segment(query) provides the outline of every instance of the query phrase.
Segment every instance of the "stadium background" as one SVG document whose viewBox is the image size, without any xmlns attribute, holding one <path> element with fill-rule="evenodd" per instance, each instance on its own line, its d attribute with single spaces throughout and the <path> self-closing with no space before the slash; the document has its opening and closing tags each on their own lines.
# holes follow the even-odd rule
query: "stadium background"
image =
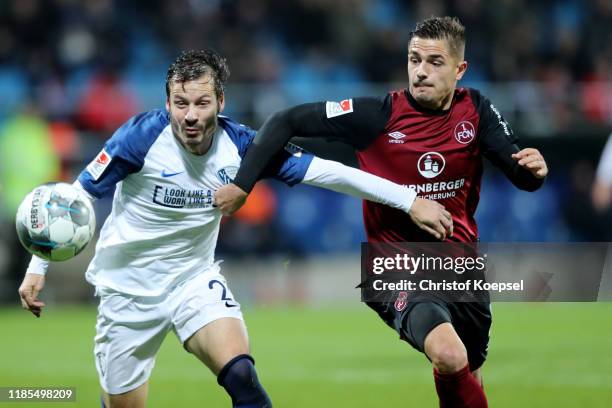
<svg viewBox="0 0 612 408">
<path fill-rule="evenodd" d="M 41 320 L 35 320 L 17 308 L 16 288 L 29 258 L 15 241 L 13 221 L 17 204 L 33 186 L 51 180 L 72 180 L 124 120 L 140 111 L 163 106 L 165 70 L 180 50 L 213 47 L 227 57 L 232 72 L 226 91 L 226 114 L 256 129 L 271 112 L 292 104 L 322 99 L 339 100 L 349 96 L 378 95 L 406 85 L 405 60 L 407 35 L 416 21 L 429 15 L 456 14 L 467 27 L 468 73 L 460 85 L 476 87 L 491 98 L 521 138 L 521 145 L 541 148 L 552 170 L 546 185 L 534 195 L 515 190 L 498 171 L 486 171 L 477 217 L 483 241 L 611 241 L 612 212 L 595 210 L 589 197 L 595 167 L 612 126 L 612 5 L 608 0 L 482 1 L 302 0 L 298 1 L 200 0 L 137 0 L 129 2 L 106 0 L 5 0 L 0 2 L 0 302 L 0 386 L 35 385 L 77 386 L 78 406 L 96 406 L 97 385 L 91 352 L 96 300 L 81 276 L 94 247 L 73 261 L 52 266 L 43 297 L 49 304 Z M 234 292 L 244 307 L 261 377 L 279 406 L 434 406 L 434 394 L 427 361 L 403 343 L 360 303 L 354 285 L 358 278 L 358 245 L 364 238 L 359 200 L 302 186 L 291 189 L 273 182 L 261 183 L 244 211 L 223 223 L 218 252 Z M 611 305 L 603 304 L 497 304 L 490 358 L 485 379 L 492 406 L 612 406 Z M 152 380 L 150 407 L 168 406 L 175 397 L 181 407 L 210 401 L 210 406 L 225 406 L 228 400 L 206 371 L 168 338 Z M 344 146 L 320 142 L 306 147 L 350 164 L 355 160 Z M 95 203 L 100 225 L 110 208 L 110 198 Z"/>
</svg>

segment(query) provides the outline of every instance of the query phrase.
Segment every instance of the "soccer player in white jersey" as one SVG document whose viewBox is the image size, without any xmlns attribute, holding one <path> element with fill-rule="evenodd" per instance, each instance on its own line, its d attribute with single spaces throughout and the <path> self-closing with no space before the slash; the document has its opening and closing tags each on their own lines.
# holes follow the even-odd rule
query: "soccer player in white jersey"
<svg viewBox="0 0 612 408">
<path fill-rule="evenodd" d="M 257 378 L 239 303 L 234 298 L 213 257 L 222 214 L 213 201 L 214 192 L 224 184 L 230 183 L 255 135 L 254 131 L 221 115 L 225 103 L 223 85 L 229 74 L 225 60 L 212 50 L 184 52 L 169 68 L 166 80 L 166 110 L 154 110 L 135 116 L 115 132 L 98 155 L 80 175 L 75 183 L 91 200 L 104 196 L 116 186 L 111 213 L 102 227 L 95 254 L 86 272 L 86 278 L 95 288 L 100 300 L 94 348 L 95 362 L 103 392 L 103 405 L 110 407 L 145 407 L 147 382 L 153 368 L 156 354 L 166 334 L 172 329 L 187 351 L 194 354 L 214 373 L 231 398 L 233 407 L 271 407 L 270 400 Z M 418 198 L 412 190 L 338 163 L 320 159 L 297 149 L 288 149 L 277 156 L 266 170 L 266 175 L 277 178 L 290 185 L 303 182 L 387 204 L 408 212 L 416 224 L 425 229 L 434 229 L 444 234 L 453 233 L 449 215 L 440 204 Z M 39 317 L 45 304 L 38 299 L 48 264 L 34 256 L 19 291 L 23 307 Z"/>
</svg>

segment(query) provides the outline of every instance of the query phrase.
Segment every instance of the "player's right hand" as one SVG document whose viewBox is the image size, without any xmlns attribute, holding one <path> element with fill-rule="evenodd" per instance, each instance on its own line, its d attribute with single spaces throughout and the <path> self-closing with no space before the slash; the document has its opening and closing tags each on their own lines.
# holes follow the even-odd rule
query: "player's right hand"
<svg viewBox="0 0 612 408">
<path fill-rule="evenodd" d="M 32 313 L 37 317 L 41 317 L 42 309 L 46 304 L 38 299 L 39 292 L 43 289 L 45 282 L 45 276 L 31 273 L 26 273 L 23 281 L 18 291 L 21 299 L 22 307 Z"/>
<path fill-rule="evenodd" d="M 439 240 L 445 240 L 447 236 L 449 237 L 453 235 L 453 224 L 451 214 L 446 210 L 444 206 L 434 201 L 424 199 L 417 197 L 409 210 L 409 214 L 413 222 L 420 228 L 429 233 Z"/>
<path fill-rule="evenodd" d="M 248 194 L 239 187 L 232 183 L 220 187 L 221 188 L 214 193 L 214 206 L 219 208 L 224 215 L 231 215 L 241 208 L 246 201 Z"/>
</svg>

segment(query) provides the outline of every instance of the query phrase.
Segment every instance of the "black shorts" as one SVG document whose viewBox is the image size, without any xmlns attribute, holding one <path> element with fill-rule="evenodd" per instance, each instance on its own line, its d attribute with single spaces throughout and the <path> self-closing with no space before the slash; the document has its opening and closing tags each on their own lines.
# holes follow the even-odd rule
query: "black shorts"
<svg viewBox="0 0 612 408">
<path fill-rule="evenodd" d="M 425 338 L 430 331 L 440 324 L 446 322 L 451 323 L 466 348 L 471 371 L 480 368 L 486 359 L 488 350 L 489 335 L 492 319 L 489 302 L 445 302 L 434 297 L 420 297 L 403 305 L 400 303 L 396 309 L 396 302 L 368 302 L 367 305 L 378 313 L 385 323 L 399 333 L 401 339 L 406 341 L 419 351 L 424 353 L 424 344 Z"/>
</svg>

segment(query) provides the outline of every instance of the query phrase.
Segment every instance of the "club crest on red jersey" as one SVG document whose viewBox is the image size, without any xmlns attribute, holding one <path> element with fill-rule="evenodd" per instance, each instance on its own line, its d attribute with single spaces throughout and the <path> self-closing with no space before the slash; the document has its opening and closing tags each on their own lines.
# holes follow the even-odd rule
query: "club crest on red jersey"
<svg viewBox="0 0 612 408">
<path fill-rule="evenodd" d="M 468 144 L 474 140 L 475 136 L 475 131 L 474 127 L 471 122 L 467 121 L 463 121 L 456 125 L 454 130 L 455 138 L 459 143 L 464 144 Z"/>
<path fill-rule="evenodd" d="M 399 292 L 398 296 L 394 304 L 395 309 L 399 312 L 400 312 L 405 309 L 408 303 L 407 301 L 408 293 L 404 291 L 400 291 L 402 292 Z"/>
<path fill-rule="evenodd" d="M 445 160 L 443 156 L 439 153 L 435 152 L 427 152 L 422 155 L 419 159 L 417 164 L 417 168 L 420 174 L 424 177 L 429 179 L 437 176 L 441 174 L 444 169 L 445 165 Z"/>
</svg>

